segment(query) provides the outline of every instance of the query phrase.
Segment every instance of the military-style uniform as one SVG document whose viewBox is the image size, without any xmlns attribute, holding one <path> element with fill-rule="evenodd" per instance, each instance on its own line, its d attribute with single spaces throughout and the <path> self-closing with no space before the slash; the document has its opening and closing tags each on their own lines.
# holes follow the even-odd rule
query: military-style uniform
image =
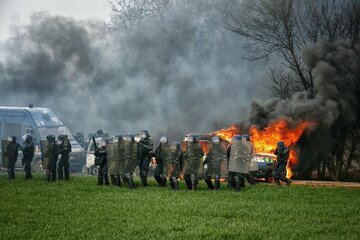
<svg viewBox="0 0 360 240">
<path fill-rule="evenodd" d="M 166 154 L 164 158 L 163 159 L 163 170 L 162 175 L 166 178 L 164 179 L 169 179 L 171 189 L 177 190 L 179 189 L 179 185 L 178 178 L 181 171 L 182 163 L 182 153 L 180 149 L 180 143 L 173 143 L 166 152 Z"/>
<path fill-rule="evenodd" d="M 99 158 L 98 162 L 101 164 L 99 164 L 98 177 L 98 185 L 103 185 L 104 181 L 105 183 L 105 185 L 109 185 L 108 169 L 107 160 L 107 155 L 106 146 L 99 148 L 97 148 L 94 153 L 94 154 L 96 158 Z"/>
<path fill-rule="evenodd" d="M 286 169 L 287 163 L 289 156 L 289 149 L 283 144 L 279 145 L 278 145 L 274 153 L 277 157 L 277 158 L 274 170 L 274 179 L 276 184 L 281 185 L 280 180 L 285 181 L 287 185 L 290 185 L 291 184 L 291 180 L 287 178 L 286 177 Z"/>
<path fill-rule="evenodd" d="M 71 149 L 71 144 L 67 137 L 64 137 L 59 147 L 59 154 L 61 154 L 60 160 L 58 166 L 58 176 L 59 180 L 63 180 L 65 174 L 65 180 L 69 180 L 69 155 L 72 150 Z"/>
<path fill-rule="evenodd" d="M 33 159 L 34 155 L 34 145 L 32 141 L 32 138 L 29 134 L 26 138 L 24 145 L 20 145 L 19 147 L 23 152 L 22 165 L 24 165 L 25 177 L 25 179 L 32 179 L 31 168 L 31 163 Z"/>
<path fill-rule="evenodd" d="M 199 170 L 199 166 L 203 165 L 202 164 L 202 158 L 204 154 L 200 144 L 198 144 L 200 143 L 196 141 L 194 142 L 187 142 L 186 147 L 186 149 L 183 155 L 184 161 L 184 179 L 188 190 L 197 190 L 198 181 L 197 176 Z"/>
<path fill-rule="evenodd" d="M 226 150 L 222 144 L 220 143 L 212 143 L 211 148 L 210 148 L 208 153 L 204 162 L 207 166 L 207 168 L 205 176 L 205 181 L 209 189 L 213 189 L 218 190 L 220 189 L 221 167 L 223 162 L 226 161 L 227 156 L 226 154 Z M 214 177 L 215 181 L 215 188 L 212 182 L 212 177 Z"/>
<path fill-rule="evenodd" d="M 153 141 L 149 138 L 144 138 L 146 139 L 141 139 L 139 143 L 138 144 L 138 164 L 140 171 L 140 175 L 142 186 L 146 187 L 147 185 L 148 187 L 147 179 L 147 175 L 151 158 L 151 152 L 153 148 Z"/>
<path fill-rule="evenodd" d="M 56 166 L 59 154 L 59 147 L 56 143 L 55 139 L 47 139 L 49 140 L 48 147 L 48 151 L 49 161 L 45 170 L 46 170 L 46 180 L 49 181 L 56 181 Z"/>
<path fill-rule="evenodd" d="M 155 157 L 157 164 L 154 174 L 154 177 L 160 186 L 165 186 L 166 184 L 166 175 L 162 174 L 164 173 L 164 163 L 168 162 L 167 161 L 167 157 L 169 157 L 170 149 L 170 145 L 167 143 L 160 143 L 156 150 L 155 151 Z"/>
<path fill-rule="evenodd" d="M 15 179 L 15 164 L 17 160 L 18 155 L 19 145 L 20 144 L 16 143 L 16 137 L 12 137 L 12 140 L 7 147 L 8 158 L 9 160 L 8 175 L 9 179 Z"/>
</svg>

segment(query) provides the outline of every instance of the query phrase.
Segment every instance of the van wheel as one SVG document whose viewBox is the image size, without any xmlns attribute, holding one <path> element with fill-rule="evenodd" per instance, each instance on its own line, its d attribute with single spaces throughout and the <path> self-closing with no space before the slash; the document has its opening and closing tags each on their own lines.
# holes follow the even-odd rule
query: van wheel
<svg viewBox="0 0 360 240">
<path fill-rule="evenodd" d="M 90 175 L 98 175 L 98 171 L 99 167 L 97 166 L 91 166 L 89 172 Z"/>
<path fill-rule="evenodd" d="M 37 172 L 43 172 L 44 170 L 43 171 L 43 166 L 41 161 L 39 161 L 36 163 L 35 170 Z"/>
</svg>

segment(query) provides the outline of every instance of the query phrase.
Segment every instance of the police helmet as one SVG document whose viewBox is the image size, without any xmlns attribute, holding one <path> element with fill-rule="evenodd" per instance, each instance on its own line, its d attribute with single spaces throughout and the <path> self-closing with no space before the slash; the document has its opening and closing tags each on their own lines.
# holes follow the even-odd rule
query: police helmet
<svg viewBox="0 0 360 240">
<path fill-rule="evenodd" d="M 55 139 L 55 135 L 51 134 L 50 133 L 47 137 L 47 140 L 52 141 L 56 140 Z"/>
<path fill-rule="evenodd" d="M 243 140 L 250 141 L 250 135 L 246 134 L 243 134 L 242 137 Z"/>
<path fill-rule="evenodd" d="M 283 141 L 279 141 L 278 143 L 277 141 L 277 146 L 280 147 L 286 146 L 285 145 Z"/>
<path fill-rule="evenodd" d="M 242 135 L 234 135 L 232 139 L 233 140 L 242 140 Z"/>
<path fill-rule="evenodd" d="M 147 130 L 143 130 L 142 132 L 141 130 L 140 137 L 141 139 L 145 139 L 149 137 L 150 137 L 149 132 Z"/>
<path fill-rule="evenodd" d="M 211 141 L 213 142 L 211 143 L 220 143 L 221 141 L 220 137 L 218 136 L 213 136 Z"/>
<path fill-rule="evenodd" d="M 64 134 L 60 134 L 58 137 L 59 142 L 60 141 L 63 141 L 65 137 L 65 135 Z"/>
<path fill-rule="evenodd" d="M 17 138 L 16 136 L 9 136 L 8 139 L 9 140 L 13 142 L 16 142 Z"/>
<path fill-rule="evenodd" d="M 179 150 L 181 145 L 179 142 L 176 141 L 171 144 L 171 149 L 174 150 Z"/>
<path fill-rule="evenodd" d="M 31 135 L 25 135 L 25 142 L 32 142 L 33 138 Z"/>
<path fill-rule="evenodd" d="M 168 142 L 168 140 L 166 136 L 162 136 L 159 141 L 160 144 L 167 144 Z"/>
<path fill-rule="evenodd" d="M 196 140 L 195 136 L 191 135 L 189 135 L 185 137 L 184 141 L 186 142 L 190 142 L 191 143 L 196 141 Z"/>
</svg>

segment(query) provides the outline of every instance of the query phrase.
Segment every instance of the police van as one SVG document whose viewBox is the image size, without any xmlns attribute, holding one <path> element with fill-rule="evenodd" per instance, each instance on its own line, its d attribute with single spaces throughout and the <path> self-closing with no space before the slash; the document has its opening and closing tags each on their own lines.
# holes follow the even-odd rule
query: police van
<svg viewBox="0 0 360 240">
<path fill-rule="evenodd" d="M 33 137 L 33 141 L 35 148 L 34 158 L 32 164 L 32 169 L 35 171 L 42 171 L 40 140 L 46 140 L 46 138 L 50 133 L 57 137 L 61 134 L 67 134 L 72 146 L 72 151 L 69 158 L 70 170 L 73 172 L 82 170 L 85 162 L 85 153 L 83 148 L 75 141 L 73 136 L 64 123 L 55 112 L 48 108 L 37 108 L 29 106 L 31 107 L 0 107 L 0 140 L 6 140 L 10 136 L 17 136 L 17 143 L 23 143 L 22 139 L 24 135 L 30 135 Z M 18 159 L 15 166 L 18 169 L 22 168 L 22 152 L 19 151 Z M 2 156 L 0 153 L 0 164 L 2 161 Z"/>
</svg>

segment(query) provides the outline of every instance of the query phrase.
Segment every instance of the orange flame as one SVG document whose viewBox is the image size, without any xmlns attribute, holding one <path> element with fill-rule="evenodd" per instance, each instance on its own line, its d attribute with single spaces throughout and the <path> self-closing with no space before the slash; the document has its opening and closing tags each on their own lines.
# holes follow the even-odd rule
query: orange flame
<svg viewBox="0 0 360 240">
<path fill-rule="evenodd" d="M 297 162 L 298 158 L 294 148 L 297 142 L 305 130 L 306 129 L 314 125 L 314 123 L 306 121 L 301 122 L 294 127 L 289 128 L 288 123 L 285 119 L 281 119 L 271 123 L 270 125 L 263 130 L 259 130 L 254 126 L 250 127 L 250 132 L 251 138 L 254 143 L 255 148 L 256 152 L 267 153 L 273 154 L 276 148 L 278 141 L 282 141 L 290 148 L 290 152 L 289 157 L 287 168 L 287 178 L 291 178 L 293 174 L 292 170 Z"/>
<path fill-rule="evenodd" d="M 233 136 L 241 134 L 239 126 L 238 126 L 234 124 L 230 127 L 226 129 L 222 129 L 217 131 L 211 134 L 217 136 L 218 136 L 222 139 L 230 143 L 231 143 L 231 138 L 232 140 Z"/>
</svg>

